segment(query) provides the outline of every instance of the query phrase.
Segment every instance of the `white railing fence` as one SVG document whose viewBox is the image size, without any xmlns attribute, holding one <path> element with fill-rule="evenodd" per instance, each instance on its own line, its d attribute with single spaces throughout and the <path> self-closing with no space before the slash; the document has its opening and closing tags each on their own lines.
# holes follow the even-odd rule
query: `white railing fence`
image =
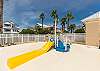
<svg viewBox="0 0 100 71">
<path fill-rule="evenodd" d="M 61 37 L 63 41 L 68 42 L 68 41 L 73 43 L 74 41 L 74 43 L 77 42 L 85 42 L 86 34 L 84 33 L 67 33 L 69 34 L 65 34 L 62 36 L 61 34 L 60 39 Z"/>
<path fill-rule="evenodd" d="M 34 42 L 43 42 L 48 40 L 50 38 L 47 38 L 51 35 L 41 35 L 27 34 L 0 34 L 0 45 L 4 45 L 13 43 L 18 44 L 16 43 L 21 43 Z M 64 34 L 64 36 L 63 40 L 66 40 L 64 41 L 69 40 L 71 41 L 69 42 L 84 42 L 85 40 L 85 34 L 77 33 L 79 34 L 72 33 L 74 34 Z M 61 35 L 60 37 L 62 37 Z"/>
</svg>

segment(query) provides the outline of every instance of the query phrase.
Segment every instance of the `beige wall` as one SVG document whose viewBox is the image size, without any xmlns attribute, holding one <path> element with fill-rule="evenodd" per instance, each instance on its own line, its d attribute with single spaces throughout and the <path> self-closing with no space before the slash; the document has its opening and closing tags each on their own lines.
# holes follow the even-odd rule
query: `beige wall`
<svg viewBox="0 0 100 71">
<path fill-rule="evenodd" d="M 92 19 L 85 22 L 86 26 L 86 44 L 89 45 L 95 46 L 99 46 L 100 34 L 100 19 L 99 18 L 97 19 Z"/>
</svg>

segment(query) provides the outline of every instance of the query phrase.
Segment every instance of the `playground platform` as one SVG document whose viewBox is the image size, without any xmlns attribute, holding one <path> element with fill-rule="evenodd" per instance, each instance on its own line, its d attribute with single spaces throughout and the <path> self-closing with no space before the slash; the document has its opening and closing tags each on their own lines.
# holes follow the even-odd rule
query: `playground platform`
<svg viewBox="0 0 100 71">
<path fill-rule="evenodd" d="M 71 48 L 69 52 L 59 52 L 55 50 L 51 50 L 45 54 L 42 55 L 25 63 L 13 69 L 10 69 L 7 65 L 7 59 L 11 57 L 19 55 L 24 53 L 29 52 L 33 50 L 39 49 L 46 43 L 44 42 L 40 42 L 36 43 L 28 43 L 17 45 L 10 46 L 2 48 L 0 48 L 0 71 L 30 71 L 28 70 L 35 71 L 100 71 L 100 50 L 95 48 L 96 47 L 90 46 L 77 44 L 73 44 L 72 43 Z M 91 47 L 93 48 L 90 48 Z"/>
</svg>

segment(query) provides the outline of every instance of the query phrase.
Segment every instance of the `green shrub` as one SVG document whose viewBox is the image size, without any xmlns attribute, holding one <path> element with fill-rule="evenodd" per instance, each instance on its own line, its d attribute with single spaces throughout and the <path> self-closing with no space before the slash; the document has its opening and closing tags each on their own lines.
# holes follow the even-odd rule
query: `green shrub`
<svg viewBox="0 0 100 71">
<path fill-rule="evenodd" d="M 34 31 L 30 29 L 24 29 L 19 33 L 22 34 L 34 34 Z"/>
<path fill-rule="evenodd" d="M 76 29 L 75 32 L 76 33 L 85 33 L 85 30 L 81 28 L 80 29 Z"/>
</svg>

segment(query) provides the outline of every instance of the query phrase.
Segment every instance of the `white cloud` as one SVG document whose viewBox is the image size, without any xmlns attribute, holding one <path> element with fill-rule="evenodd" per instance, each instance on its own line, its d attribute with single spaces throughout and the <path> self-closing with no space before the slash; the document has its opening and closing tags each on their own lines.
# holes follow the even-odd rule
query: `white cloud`
<svg viewBox="0 0 100 71">
<path fill-rule="evenodd" d="M 22 12 L 19 17 L 20 19 L 21 17 L 21 22 L 20 20 L 21 24 L 20 26 L 24 26 L 22 27 L 27 26 L 28 28 L 29 24 L 31 27 L 32 23 L 29 22 L 32 21 L 33 19 L 33 21 L 37 19 L 38 19 L 40 12 L 36 11 L 38 12 L 26 11 L 24 12 Z"/>
<path fill-rule="evenodd" d="M 20 15 L 20 17 L 23 19 L 21 20 L 26 20 L 29 19 L 27 20 L 34 19 L 32 20 L 39 18 L 39 16 L 40 12 L 36 11 L 38 12 L 27 11 L 26 12 L 22 12 Z"/>
<path fill-rule="evenodd" d="M 57 7 L 61 12 L 67 9 L 69 9 L 74 10 L 74 9 L 78 11 L 79 11 L 88 7 L 97 3 L 100 3 L 100 0 L 4 0 L 4 18 L 7 19 L 16 18 L 18 21 L 20 18 L 20 22 L 24 24 L 22 25 L 29 25 L 29 20 L 33 20 L 38 18 L 40 13 L 45 10 L 48 11 L 49 8 L 50 10 L 54 7 L 55 8 Z M 17 11 L 18 15 L 15 14 Z M 33 12 L 32 10 L 33 8 Z"/>
<path fill-rule="evenodd" d="M 32 1 L 35 1 L 33 0 L 16 0 L 17 5 L 21 7 L 26 6 L 28 6 L 32 4 Z"/>
<path fill-rule="evenodd" d="M 8 16 L 6 15 L 11 16 L 12 16 L 13 13 L 15 8 L 15 4 L 16 2 L 15 1 L 17 0 L 4 0 L 4 10 L 3 8 L 4 12 L 4 15 Z"/>
<path fill-rule="evenodd" d="M 80 10 L 85 9 L 86 8 L 92 5 L 92 4 L 100 2 L 100 0 L 75 0 L 77 1 L 72 1 L 69 3 L 68 4 L 68 8 L 72 9 L 75 10 L 73 9 Z"/>
</svg>

